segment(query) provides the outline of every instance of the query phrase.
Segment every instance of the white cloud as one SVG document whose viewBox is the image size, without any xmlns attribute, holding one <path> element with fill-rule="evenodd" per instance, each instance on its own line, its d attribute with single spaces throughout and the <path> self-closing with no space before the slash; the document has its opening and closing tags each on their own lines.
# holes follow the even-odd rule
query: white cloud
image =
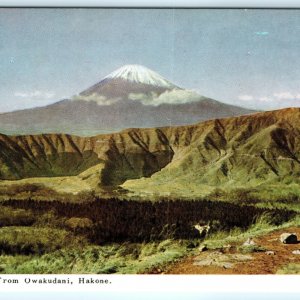
<svg viewBox="0 0 300 300">
<path fill-rule="evenodd" d="M 270 106 L 270 104 L 277 107 L 286 106 L 294 106 L 297 101 L 295 100 L 300 100 L 300 93 L 282 92 L 276 92 L 278 93 L 273 93 L 273 95 L 266 95 L 268 96 L 263 95 L 259 96 L 255 96 L 247 94 L 243 94 L 238 96 L 238 99 L 244 101 L 248 101 L 247 106 L 251 101 L 251 104 L 257 104 L 266 105 Z"/>
<path fill-rule="evenodd" d="M 54 94 L 56 93 L 48 91 L 44 91 L 34 90 L 36 91 L 26 92 L 19 92 L 19 91 L 14 93 L 14 96 L 22 98 L 31 98 L 29 99 L 36 98 L 50 99 L 52 98 L 56 95 Z"/>
<path fill-rule="evenodd" d="M 240 95 L 238 98 L 243 101 L 250 101 L 254 99 L 254 97 L 250 95 Z"/>
<path fill-rule="evenodd" d="M 274 97 L 278 98 L 279 99 L 295 99 L 296 97 L 296 96 L 289 92 L 282 92 L 280 93 L 274 93 Z"/>
<path fill-rule="evenodd" d="M 144 105 L 148 105 L 157 106 L 163 104 L 183 104 L 185 103 L 199 101 L 202 97 L 194 91 L 177 89 L 173 89 L 173 90 L 166 91 L 163 93 L 159 95 L 157 93 L 145 94 L 133 93 L 129 94 L 129 99 L 135 101 L 139 101 L 143 103 Z"/>
<path fill-rule="evenodd" d="M 201 100 L 202 96 L 193 91 L 177 89 L 172 89 L 174 90 L 169 90 L 159 95 L 157 92 L 152 92 L 147 94 L 143 93 L 130 93 L 128 96 L 128 100 L 134 101 L 138 101 L 145 105 L 149 105 L 156 106 L 163 104 L 182 104 L 190 102 L 193 102 Z M 115 98 L 108 98 L 104 96 L 96 94 L 86 96 L 80 95 L 73 96 L 72 100 L 93 101 L 100 105 L 110 105 L 115 103 L 121 100 L 121 97 Z"/>
<path fill-rule="evenodd" d="M 119 101 L 122 98 L 108 98 L 104 96 L 103 96 L 95 93 L 87 96 L 81 95 L 77 95 L 71 98 L 76 101 L 76 100 L 87 101 L 93 101 L 97 103 L 99 105 L 110 105 Z"/>
<path fill-rule="evenodd" d="M 263 102 L 271 102 L 274 100 L 272 98 L 268 97 L 260 97 L 259 100 Z"/>
</svg>

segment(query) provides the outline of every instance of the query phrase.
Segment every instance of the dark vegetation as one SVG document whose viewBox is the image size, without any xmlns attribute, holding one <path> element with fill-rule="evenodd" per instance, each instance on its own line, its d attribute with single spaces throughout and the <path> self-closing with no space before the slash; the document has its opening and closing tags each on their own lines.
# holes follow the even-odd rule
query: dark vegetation
<svg viewBox="0 0 300 300">
<path fill-rule="evenodd" d="M 199 237 L 199 233 L 194 229 L 193 225 L 210 223 L 213 231 L 224 230 L 230 230 L 237 227 L 245 230 L 264 214 L 268 214 L 274 225 L 278 225 L 294 217 L 296 213 L 285 209 L 269 209 L 252 206 L 205 200 L 201 201 L 186 201 L 182 200 L 153 202 L 147 201 L 142 202 L 113 199 L 100 199 L 96 199 L 87 203 L 71 203 L 56 201 L 16 200 L 9 200 L 0 202 L 2 212 L 10 208 L 13 212 L 4 216 L 0 215 L 0 225 L 5 226 L 16 225 L 13 220 L 17 221 L 20 226 L 47 226 L 54 228 L 66 229 L 77 235 L 84 235 L 91 243 L 100 244 L 112 242 L 143 242 L 167 239 L 190 239 Z M 14 216 L 16 210 L 21 218 Z"/>
</svg>

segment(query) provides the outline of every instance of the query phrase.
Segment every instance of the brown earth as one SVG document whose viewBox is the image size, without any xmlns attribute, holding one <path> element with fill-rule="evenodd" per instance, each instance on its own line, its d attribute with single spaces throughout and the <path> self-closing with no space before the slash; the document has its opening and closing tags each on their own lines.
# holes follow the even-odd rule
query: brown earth
<svg viewBox="0 0 300 300">
<path fill-rule="evenodd" d="M 268 255 L 265 251 L 246 254 L 252 256 L 251 260 L 241 261 L 234 263 L 232 268 L 226 268 L 223 266 L 203 266 L 195 265 L 198 261 L 204 260 L 216 250 L 211 250 L 203 252 L 196 256 L 191 256 L 173 264 L 164 271 L 165 274 L 263 274 L 274 274 L 282 267 L 290 263 L 296 263 L 300 264 L 300 255 L 292 254 L 292 251 L 300 249 L 300 241 L 296 244 L 284 244 L 279 241 L 279 236 L 284 232 L 292 232 L 297 234 L 299 241 L 300 231 L 300 227 L 290 227 L 292 228 L 278 230 L 263 236 L 255 238 L 254 240 L 256 244 L 264 248 L 268 251 L 274 251 L 275 255 Z M 231 256 L 239 253 L 236 247 L 234 247 L 230 252 Z M 226 255 L 226 253 L 222 254 L 221 250 L 219 250 L 220 255 Z M 241 246 L 239 245 L 231 245 L 233 246 Z"/>
</svg>

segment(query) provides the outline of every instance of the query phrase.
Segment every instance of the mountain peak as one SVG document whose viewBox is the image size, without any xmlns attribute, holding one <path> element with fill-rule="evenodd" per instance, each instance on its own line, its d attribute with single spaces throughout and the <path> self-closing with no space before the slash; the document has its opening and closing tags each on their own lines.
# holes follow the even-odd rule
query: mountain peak
<svg viewBox="0 0 300 300">
<path fill-rule="evenodd" d="M 177 87 L 157 73 L 144 66 L 135 64 L 131 64 L 133 65 L 125 65 L 111 73 L 104 78 L 104 80 L 111 79 L 121 79 L 132 82 L 136 83 L 140 83 L 160 87 L 169 88 L 173 88 Z"/>
</svg>

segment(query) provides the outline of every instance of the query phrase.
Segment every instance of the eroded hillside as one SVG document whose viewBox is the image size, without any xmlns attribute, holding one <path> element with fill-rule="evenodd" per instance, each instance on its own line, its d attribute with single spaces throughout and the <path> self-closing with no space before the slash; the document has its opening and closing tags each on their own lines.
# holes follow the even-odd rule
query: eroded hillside
<svg viewBox="0 0 300 300">
<path fill-rule="evenodd" d="M 178 194 L 190 196 L 204 195 L 219 187 L 226 187 L 230 189 L 240 187 L 253 187 L 263 184 L 271 184 L 279 182 L 283 184 L 299 184 L 300 166 L 299 160 L 300 156 L 300 109 L 293 108 L 234 118 L 220 119 L 186 127 L 166 128 L 164 131 L 174 152 L 173 160 L 165 168 L 146 179 L 128 181 L 122 186 L 135 192 L 146 193 L 159 192 L 166 195 Z"/>
<path fill-rule="evenodd" d="M 115 187 L 119 185 L 135 195 L 142 195 L 154 193 L 166 194 L 171 193 L 192 196 L 209 192 L 219 186 L 254 186 L 264 183 L 280 182 L 284 184 L 298 184 L 300 172 L 300 108 L 290 108 L 281 110 L 231 118 L 213 120 L 190 126 L 168 127 L 153 129 L 128 129 L 119 133 L 95 136 L 90 138 L 58 134 L 19 136 L 0 135 L 0 177 L 3 184 L 8 180 L 21 183 L 20 179 L 28 178 L 26 182 L 34 182 L 33 178 L 43 178 L 55 188 L 57 177 L 67 176 L 80 182 L 90 183 L 86 189 L 93 189 L 97 186 L 108 187 Z"/>
</svg>

